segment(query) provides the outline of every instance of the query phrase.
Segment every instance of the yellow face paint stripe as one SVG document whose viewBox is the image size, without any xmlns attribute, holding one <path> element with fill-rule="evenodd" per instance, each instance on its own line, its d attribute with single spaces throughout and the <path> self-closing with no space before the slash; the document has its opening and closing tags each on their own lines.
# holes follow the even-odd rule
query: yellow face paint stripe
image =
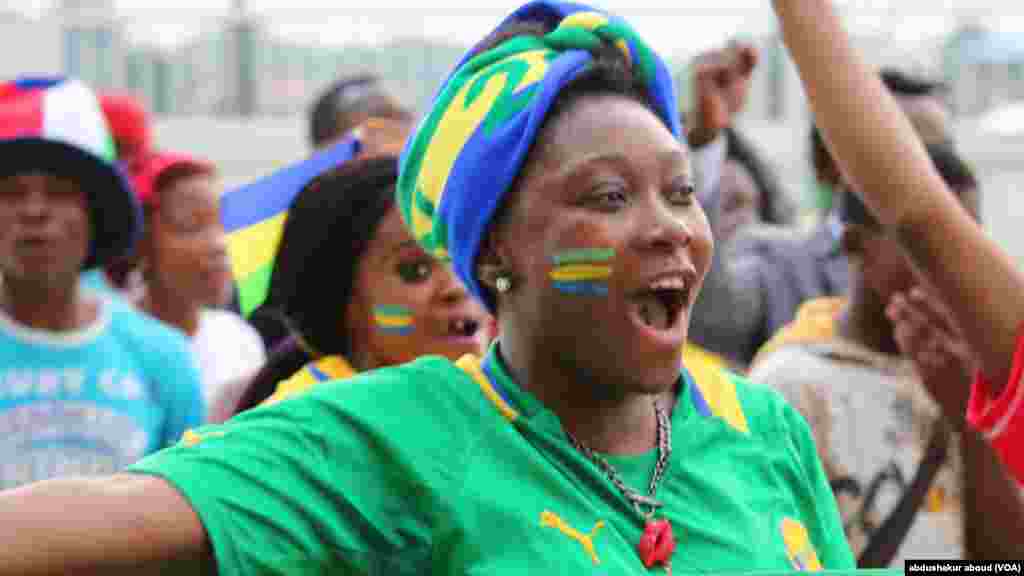
<svg viewBox="0 0 1024 576">
<path fill-rule="evenodd" d="M 512 407 L 507 404 L 497 391 L 495 391 L 490 382 L 479 366 L 479 360 L 475 357 L 471 355 L 465 355 L 456 362 L 456 366 L 464 371 L 473 378 L 487 399 L 491 401 L 502 415 L 511 422 L 517 418 L 518 414 Z"/>
<path fill-rule="evenodd" d="M 589 280 L 606 279 L 610 277 L 612 273 L 611 267 L 604 265 L 576 264 L 554 268 L 548 275 L 553 281 L 574 281 Z"/>
<path fill-rule="evenodd" d="M 406 315 L 405 317 L 399 316 L 375 316 L 375 321 L 378 325 L 388 327 L 402 327 L 410 325 L 412 323 L 412 319 Z"/>
</svg>

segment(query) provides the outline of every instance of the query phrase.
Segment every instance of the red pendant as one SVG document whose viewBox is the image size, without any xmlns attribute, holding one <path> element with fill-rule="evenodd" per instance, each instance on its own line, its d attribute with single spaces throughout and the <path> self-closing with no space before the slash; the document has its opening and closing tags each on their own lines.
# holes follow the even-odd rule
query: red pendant
<svg viewBox="0 0 1024 576">
<path fill-rule="evenodd" d="M 671 525 L 667 520 L 649 520 L 646 525 L 642 536 L 637 547 L 638 553 L 645 567 L 649 569 L 657 564 L 668 566 L 675 550 L 676 544 Z"/>
</svg>

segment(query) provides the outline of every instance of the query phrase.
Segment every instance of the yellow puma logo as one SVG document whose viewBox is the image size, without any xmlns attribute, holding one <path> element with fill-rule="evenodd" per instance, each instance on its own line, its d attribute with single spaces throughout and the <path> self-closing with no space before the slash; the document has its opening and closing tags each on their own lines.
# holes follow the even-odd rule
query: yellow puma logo
<svg viewBox="0 0 1024 576">
<path fill-rule="evenodd" d="M 544 511 L 541 515 L 541 527 L 547 527 L 554 528 L 561 532 L 566 536 L 580 543 L 584 550 L 592 560 L 595 565 L 601 564 L 594 547 L 593 539 L 597 531 L 604 526 L 604 522 L 599 520 L 588 534 L 584 534 L 568 525 L 565 521 L 558 517 L 555 513 L 548 511 Z"/>
</svg>

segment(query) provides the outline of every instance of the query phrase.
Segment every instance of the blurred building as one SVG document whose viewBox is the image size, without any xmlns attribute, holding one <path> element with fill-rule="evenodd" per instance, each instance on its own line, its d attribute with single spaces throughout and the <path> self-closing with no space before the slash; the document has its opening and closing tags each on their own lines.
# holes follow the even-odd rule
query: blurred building
<svg viewBox="0 0 1024 576">
<path fill-rule="evenodd" d="M 0 58 L 0 78 L 9 78 L 26 74 L 50 75 L 59 73 L 65 68 L 62 58 L 62 46 L 61 27 L 51 19 L 37 19 L 29 18 L 17 12 L 0 9 L 0 36 L 8 50 L 9 54 Z"/>
<path fill-rule="evenodd" d="M 129 43 L 124 20 L 117 14 L 114 0 L 45 0 L 46 10 L 27 16 L 20 2 L 10 2 L 0 10 L 0 34 L 9 50 L 0 56 L 0 78 L 26 74 L 73 73 L 99 89 L 127 89 L 141 96 L 157 117 L 157 139 L 161 146 L 193 152 L 217 162 L 227 186 L 240 185 L 308 154 L 304 113 L 318 91 L 340 76 L 365 71 L 375 71 L 408 106 L 421 113 L 466 46 L 440 40 L 406 37 L 375 46 L 345 41 L 361 37 L 357 30 L 332 29 L 335 46 L 320 46 L 319 38 L 281 37 L 272 32 L 272 23 L 245 11 L 244 2 L 236 0 L 229 15 L 202 20 L 199 36 L 170 48 Z M 981 24 L 988 16 L 964 2 L 956 15 L 960 23 L 948 37 L 909 43 L 896 34 L 858 37 L 856 43 L 872 64 L 893 66 L 930 77 L 947 79 L 956 122 L 958 145 L 977 168 L 985 188 L 985 218 L 996 237 L 1024 262 L 1024 241 L 1019 241 L 1016 223 L 1024 213 L 1024 199 L 1016 192 L 1024 181 L 1018 153 L 1024 146 L 1024 34 L 993 32 Z M 777 170 L 783 187 L 798 197 L 808 198 L 812 188 L 807 156 L 807 129 L 810 123 L 806 99 L 794 67 L 778 36 L 755 38 L 762 57 L 752 85 L 748 109 L 738 123 Z M 684 109 L 692 102 L 688 64 L 685 58 L 671 62 Z"/>
<path fill-rule="evenodd" d="M 80 78 L 98 89 L 111 89 L 124 87 L 126 56 L 128 48 L 123 29 L 117 18 L 113 0 L 60 0 L 56 6 L 55 17 L 61 29 L 63 64 L 66 73 Z"/>
<path fill-rule="evenodd" d="M 316 39 L 293 38 L 286 40 L 271 33 L 267 22 L 245 10 L 244 2 L 234 1 L 230 13 L 219 19 L 204 19 L 199 37 L 170 49 L 129 44 L 113 0 L 48 0 L 50 9 L 40 19 L 0 11 L 0 33 L 9 45 L 24 49 L 0 59 L 0 74 L 65 72 L 80 77 L 99 89 L 129 89 L 141 95 L 158 115 L 280 116 L 301 113 L 319 90 L 341 75 L 370 70 L 380 73 L 395 92 L 416 110 L 422 110 L 465 47 L 423 38 L 399 38 L 379 47 L 344 42 L 347 30 L 337 30 L 341 46 L 321 46 Z M 1024 98 L 1024 35 L 990 32 L 966 16 L 958 29 L 948 38 L 909 45 L 894 35 L 856 37 L 856 42 L 874 64 L 895 66 L 949 81 L 955 114 L 974 117 L 1005 103 Z M 806 104 L 796 72 L 778 36 L 755 39 L 762 53 L 744 122 L 805 123 Z M 684 108 L 691 95 L 686 61 L 674 63 Z M 353 30 L 349 38 L 360 36 Z"/>
<path fill-rule="evenodd" d="M 976 116 L 990 109 L 1014 101 L 1024 99 L 1024 34 L 1018 33 L 994 32 L 972 23 L 967 23 L 959 28 L 948 40 L 944 48 L 945 75 L 953 84 L 952 103 L 957 114 L 968 116 Z"/>
</svg>

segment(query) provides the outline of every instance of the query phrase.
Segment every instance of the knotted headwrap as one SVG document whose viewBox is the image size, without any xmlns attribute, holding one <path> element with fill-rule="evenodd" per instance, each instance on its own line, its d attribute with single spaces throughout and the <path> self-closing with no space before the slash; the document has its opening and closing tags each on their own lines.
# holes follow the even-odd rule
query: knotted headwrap
<svg viewBox="0 0 1024 576">
<path fill-rule="evenodd" d="M 543 37 L 519 36 L 472 57 L 465 56 L 446 79 L 413 137 L 408 141 L 401 158 L 397 198 L 404 220 L 416 240 L 435 257 L 452 260 L 455 272 L 474 295 L 493 313 L 495 304 L 479 283 L 473 266 L 493 215 L 520 170 L 547 112 L 563 88 L 593 64 L 592 52 L 603 43 L 619 48 L 636 77 L 645 84 L 648 102 L 677 139 L 682 137 L 674 86 L 665 64 L 625 21 L 582 5 L 540 0 L 528 3 L 505 19 L 499 28 L 511 21 L 540 22 L 555 28 Z"/>
</svg>

